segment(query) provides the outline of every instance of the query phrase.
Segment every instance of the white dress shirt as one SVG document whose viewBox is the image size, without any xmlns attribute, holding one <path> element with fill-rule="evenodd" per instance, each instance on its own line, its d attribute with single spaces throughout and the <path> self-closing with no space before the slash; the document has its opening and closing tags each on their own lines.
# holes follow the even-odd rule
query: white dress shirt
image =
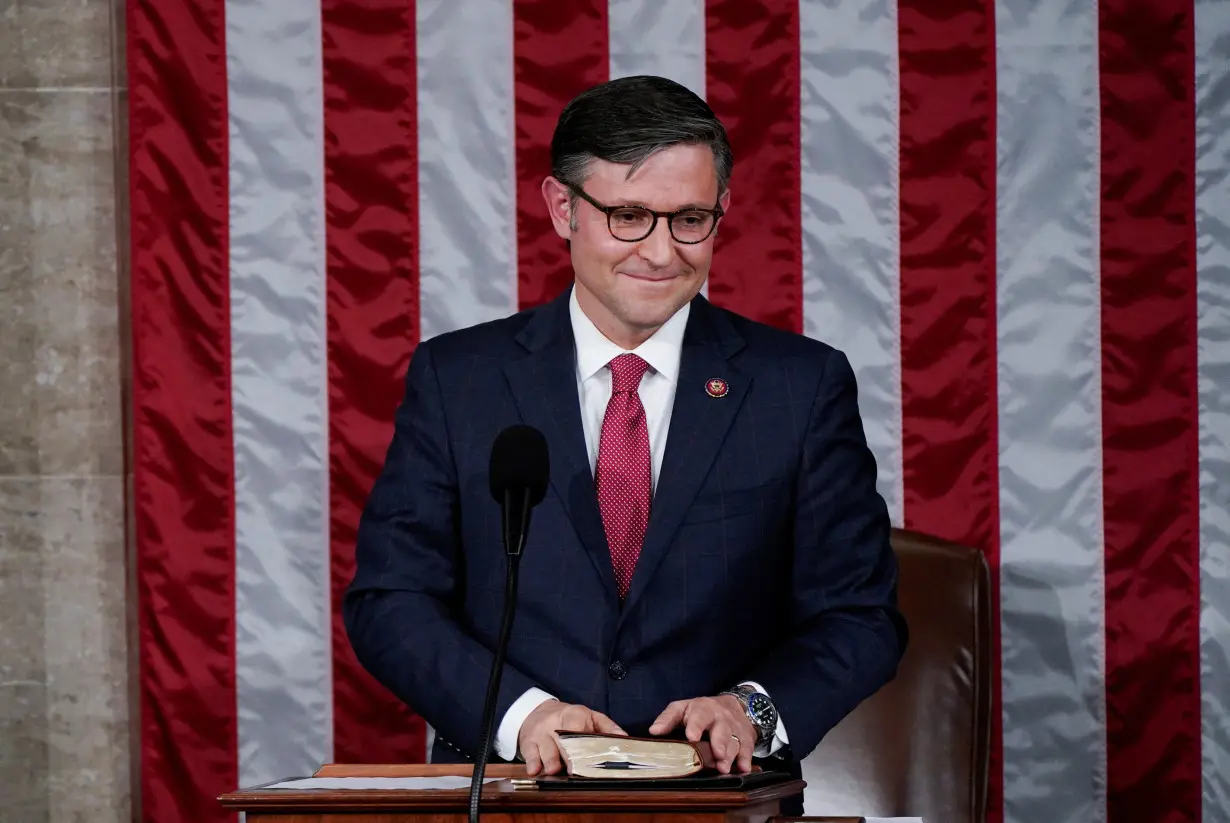
<svg viewBox="0 0 1230 823">
<path fill-rule="evenodd" d="M 680 363 L 683 337 L 691 304 L 686 304 L 649 338 L 632 351 L 650 365 L 639 385 L 638 394 L 645 411 L 651 455 L 651 494 L 656 492 L 672 410 Z M 576 348 L 577 382 L 591 474 L 596 470 L 601 431 L 612 388 L 612 376 L 608 365 L 614 358 L 629 352 L 608 339 L 589 319 L 580 308 L 574 290 L 570 300 L 570 312 Z"/>
<path fill-rule="evenodd" d="M 651 493 L 656 492 L 679 372 L 683 339 L 691 304 L 686 304 L 649 338 L 631 351 L 650 365 L 641 381 L 638 392 L 645 411 L 651 456 Z M 611 393 L 612 378 L 608 365 L 614 358 L 628 352 L 605 336 L 581 310 L 574 289 L 570 297 L 569 308 L 576 349 L 576 377 L 591 474 L 595 471 L 602 425 Z M 494 751 L 504 760 L 513 760 L 519 753 L 517 749 L 521 725 L 532 710 L 554 696 L 538 688 L 531 688 L 513 703 L 500 722 Z M 763 744 L 757 751 L 758 757 L 775 752 L 788 741 L 780 718 L 775 735 L 767 747 Z M 757 683 L 747 682 L 759 691 L 764 691 Z"/>
</svg>

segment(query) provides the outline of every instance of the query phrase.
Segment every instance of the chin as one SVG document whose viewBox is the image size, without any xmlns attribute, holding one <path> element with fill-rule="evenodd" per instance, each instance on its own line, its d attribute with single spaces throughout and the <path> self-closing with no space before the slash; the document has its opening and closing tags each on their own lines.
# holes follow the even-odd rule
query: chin
<svg viewBox="0 0 1230 823">
<path fill-rule="evenodd" d="M 679 299 L 663 299 L 652 302 L 642 302 L 628 307 L 625 316 L 625 322 L 634 327 L 645 329 L 651 329 L 659 327 L 664 324 L 687 302 Z"/>
</svg>

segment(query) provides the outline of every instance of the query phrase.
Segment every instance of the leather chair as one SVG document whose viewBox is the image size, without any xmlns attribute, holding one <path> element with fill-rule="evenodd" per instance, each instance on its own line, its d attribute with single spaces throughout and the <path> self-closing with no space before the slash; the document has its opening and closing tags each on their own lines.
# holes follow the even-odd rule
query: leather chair
<svg viewBox="0 0 1230 823">
<path fill-rule="evenodd" d="M 900 565 L 899 602 L 910 628 L 910 642 L 895 679 L 860 705 L 826 736 L 822 743 L 803 763 L 805 818 L 773 818 L 777 821 L 867 816 L 916 817 L 948 823 L 982 823 L 985 819 L 992 702 L 992 625 L 990 572 L 981 551 L 910 531 L 894 530 L 891 541 Z"/>
</svg>

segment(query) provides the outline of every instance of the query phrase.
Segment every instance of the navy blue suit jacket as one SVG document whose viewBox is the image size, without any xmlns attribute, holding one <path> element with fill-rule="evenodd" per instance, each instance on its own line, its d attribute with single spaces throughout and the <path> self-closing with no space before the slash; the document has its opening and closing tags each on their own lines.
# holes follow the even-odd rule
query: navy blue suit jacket
<svg viewBox="0 0 1230 823">
<path fill-rule="evenodd" d="M 893 676 L 908 635 L 896 607 L 896 563 L 889 544 L 890 522 L 860 421 L 854 376 L 845 355 L 823 343 L 753 322 L 695 297 L 685 333 L 676 396 L 648 530 L 626 602 L 619 601 L 583 437 L 567 293 L 543 307 L 425 341 L 413 353 L 387 459 L 362 518 L 357 541 L 357 570 L 344 602 L 345 625 L 359 660 L 378 680 L 417 711 L 457 751 L 472 756 L 480 746 L 482 709 L 501 616 L 507 563 L 501 540 L 499 508 L 489 493 L 487 475 L 491 444 L 503 427 L 524 422 L 544 432 L 550 449 L 550 488 L 533 516 L 522 561 L 518 604 L 495 723 L 531 685 L 607 714 L 631 734 L 641 734 L 672 700 L 715 694 L 745 679 L 756 680 L 772 695 L 797 758 L 805 756 L 841 718 Z M 730 393 L 715 399 L 704 390 L 710 377 L 726 380 Z"/>
</svg>

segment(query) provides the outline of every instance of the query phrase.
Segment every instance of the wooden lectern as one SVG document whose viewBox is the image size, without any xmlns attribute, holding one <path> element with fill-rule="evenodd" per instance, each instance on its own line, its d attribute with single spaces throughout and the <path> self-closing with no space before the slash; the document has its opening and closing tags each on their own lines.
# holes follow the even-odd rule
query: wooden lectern
<svg viewBox="0 0 1230 823">
<path fill-rule="evenodd" d="M 601 820 L 628 823 L 712 823 L 728 821 L 762 823 L 777 814 L 782 799 L 801 792 L 806 783 L 785 776 L 780 781 L 742 790 L 630 788 L 620 790 L 581 788 L 543 788 L 518 765 L 489 764 L 484 778 L 500 778 L 484 785 L 480 810 L 482 820 L 503 823 L 596 823 Z M 246 813 L 247 823 L 468 823 L 469 789 L 270 789 L 268 784 L 223 795 L 218 799 L 228 810 Z M 431 765 L 350 766 L 328 765 L 316 771 L 313 777 L 471 777 L 470 766 Z"/>
</svg>

